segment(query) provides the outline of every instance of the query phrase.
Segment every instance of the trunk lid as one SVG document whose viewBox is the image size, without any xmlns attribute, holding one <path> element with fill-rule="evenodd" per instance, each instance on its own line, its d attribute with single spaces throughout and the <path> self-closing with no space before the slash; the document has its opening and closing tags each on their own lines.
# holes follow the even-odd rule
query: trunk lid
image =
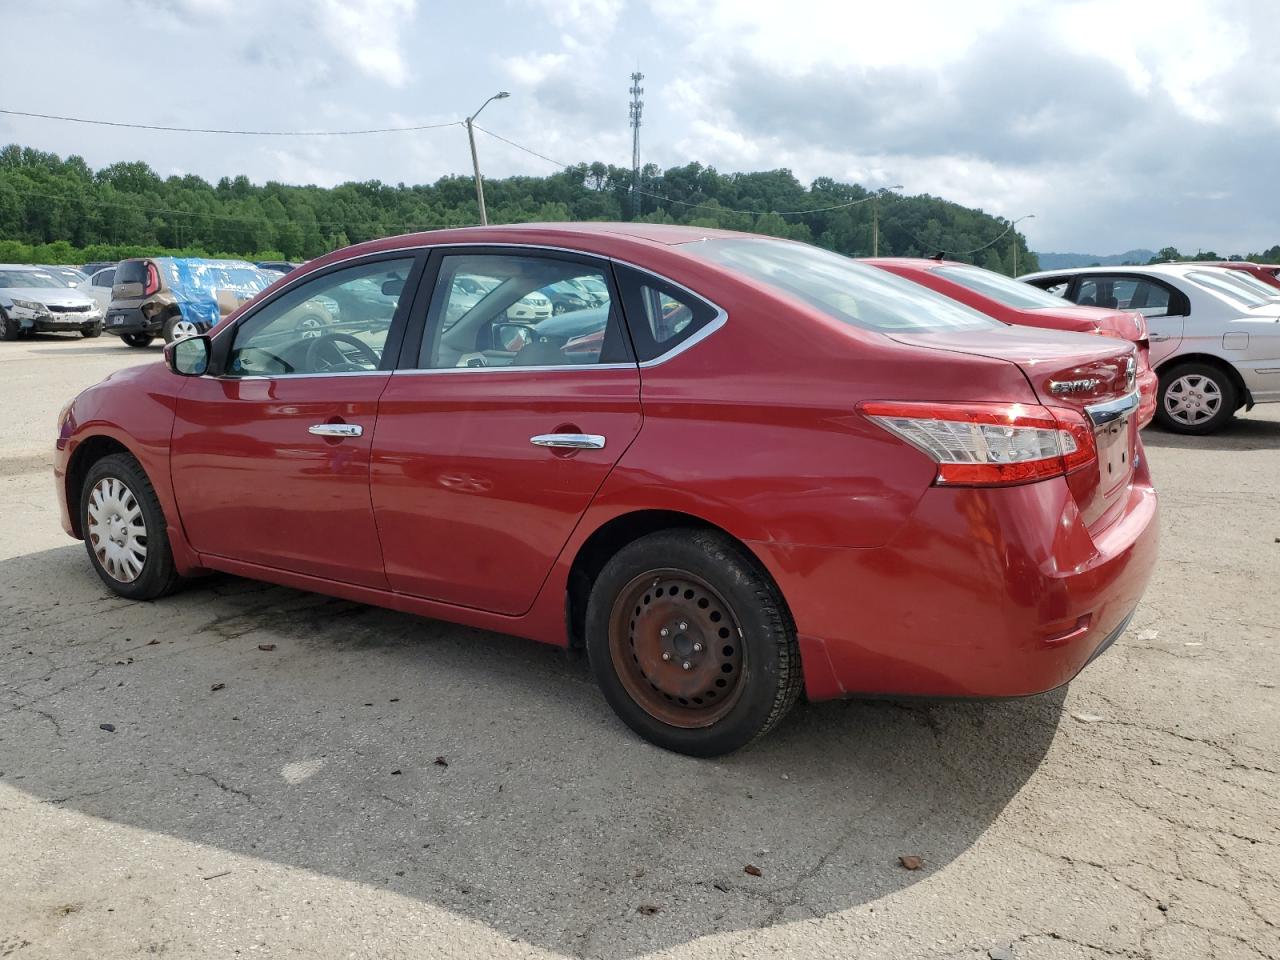
<svg viewBox="0 0 1280 960">
<path fill-rule="evenodd" d="M 1019 367 L 1043 406 L 1073 411 L 1091 424 L 1097 449 L 1097 464 L 1074 471 L 1067 479 L 1086 525 L 1093 528 L 1109 523 L 1124 502 L 1133 471 L 1138 439 L 1136 376 L 1138 371 L 1137 346 L 1126 339 L 1020 327 L 890 334 L 895 341 L 912 346 L 1005 360 Z"/>
</svg>

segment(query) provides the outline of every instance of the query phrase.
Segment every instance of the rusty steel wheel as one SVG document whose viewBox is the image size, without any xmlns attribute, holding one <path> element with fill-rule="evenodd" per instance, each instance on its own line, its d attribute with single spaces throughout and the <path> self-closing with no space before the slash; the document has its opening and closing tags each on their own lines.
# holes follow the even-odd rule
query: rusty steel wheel
<svg viewBox="0 0 1280 960">
<path fill-rule="evenodd" d="M 693 756 L 721 756 L 745 746 L 775 727 L 797 699 L 803 680 L 794 624 L 776 585 L 743 545 L 717 530 L 670 527 L 640 537 L 619 548 L 594 578 L 583 621 L 585 647 L 594 676 L 611 708 L 637 733 L 657 746 Z"/>
<path fill-rule="evenodd" d="M 743 671 L 742 631 L 730 606 L 707 582 L 689 572 L 664 568 L 636 576 L 617 596 L 609 622 L 609 648 L 614 667 L 629 696 L 649 715 L 672 726 L 689 729 L 711 726 L 731 711 L 739 696 Z"/>
</svg>

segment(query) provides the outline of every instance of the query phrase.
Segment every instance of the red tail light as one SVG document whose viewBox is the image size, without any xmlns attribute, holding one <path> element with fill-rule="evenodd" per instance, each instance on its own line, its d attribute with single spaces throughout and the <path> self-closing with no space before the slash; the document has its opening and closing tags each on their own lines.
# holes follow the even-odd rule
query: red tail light
<svg viewBox="0 0 1280 960">
<path fill-rule="evenodd" d="M 150 296 L 159 292 L 160 288 L 160 281 L 157 268 L 153 262 L 148 261 L 146 264 L 146 279 L 144 289 L 144 296 Z"/>
<path fill-rule="evenodd" d="M 858 409 L 875 423 L 920 450 L 938 464 L 937 485 L 990 486 L 1020 484 L 1064 475 L 1096 461 L 1097 456 L 1093 432 L 1082 412 L 1024 404 L 970 403 L 864 402 Z"/>
</svg>

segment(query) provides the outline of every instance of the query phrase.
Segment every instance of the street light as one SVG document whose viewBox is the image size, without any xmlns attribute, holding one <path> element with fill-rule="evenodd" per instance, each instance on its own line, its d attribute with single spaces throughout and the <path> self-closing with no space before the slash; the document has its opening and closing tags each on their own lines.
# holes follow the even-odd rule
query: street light
<svg viewBox="0 0 1280 960">
<path fill-rule="evenodd" d="M 1013 253 L 1013 275 L 1016 279 L 1018 275 L 1018 258 L 1019 244 L 1017 234 L 1015 230 Z M 1035 218 L 1035 214 L 1028 214 L 1011 222 L 1010 227 L 1012 229 L 1020 222 L 1026 219 L 1031 219 Z"/>
<path fill-rule="evenodd" d="M 874 194 L 873 205 L 873 257 L 878 257 L 878 200 L 881 194 L 887 190 L 904 189 L 902 184 L 879 188 Z"/>
<path fill-rule="evenodd" d="M 466 118 L 464 122 L 468 132 L 475 182 L 481 225 L 487 225 L 487 215 L 482 183 L 474 135 L 473 122 L 487 105 L 494 100 L 507 98 L 510 94 L 504 90 L 492 96 L 487 100 L 470 116 Z"/>
</svg>

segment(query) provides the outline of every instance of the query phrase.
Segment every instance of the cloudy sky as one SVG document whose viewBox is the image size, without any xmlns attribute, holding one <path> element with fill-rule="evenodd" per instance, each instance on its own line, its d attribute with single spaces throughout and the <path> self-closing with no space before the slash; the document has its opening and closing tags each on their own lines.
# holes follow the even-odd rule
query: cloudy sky
<svg viewBox="0 0 1280 960">
<path fill-rule="evenodd" d="M 697 160 L 728 172 L 789 167 L 803 182 L 821 176 L 942 196 L 1007 217 L 1036 214 L 1021 225 L 1034 249 L 1112 253 L 1139 246 L 1245 252 L 1280 243 L 1280 22 L 1276 0 L 1217 3 L 1188 0 L 1026 0 L 892 3 L 747 0 L 238 0 L 0 0 L 8 38 L 4 55 L 0 108 L 164 125 L 290 130 L 327 130 L 456 121 L 501 88 L 512 96 L 487 108 L 479 124 L 555 160 L 630 163 L 627 75 L 638 66 L 646 75 L 642 160 L 666 166 Z M 458 126 L 415 133 L 338 138 L 256 138 L 120 130 L 0 115 L 0 140 L 83 157 L 93 166 L 141 158 L 161 172 L 332 184 L 350 179 L 413 183 L 470 170 L 465 132 Z M 552 172 L 548 162 L 483 136 L 478 144 L 487 176 Z"/>
</svg>

